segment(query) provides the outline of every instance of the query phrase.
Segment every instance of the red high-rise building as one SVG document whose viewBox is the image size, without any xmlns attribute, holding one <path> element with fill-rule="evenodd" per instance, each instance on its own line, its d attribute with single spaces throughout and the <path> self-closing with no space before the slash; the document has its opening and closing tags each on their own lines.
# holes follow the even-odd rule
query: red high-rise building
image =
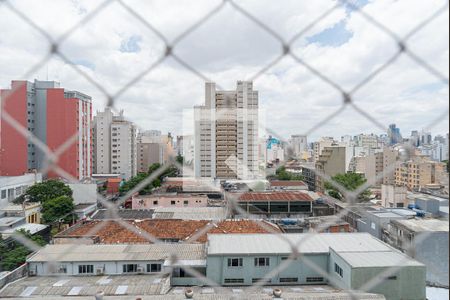
<svg viewBox="0 0 450 300">
<path fill-rule="evenodd" d="M 72 141 L 60 155 L 57 163 L 60 168 L 78 180 L 90 177 L 92 173 L 92 136 L 91 131 L 92 109 L 92 98 L 77 91 L 68 91 L 59 87 L 59 83 L 51 81 L 36 81 L 33 83 L 26 81 L 12 81 L 11 89 L 0 90 L 0 96 L 2 103 L 1 114 L 7 114 L 46 145 L 52 151 L 57 150 L 68 141 Z M 0 124 L 0 176 L 11 176 L 20 175 L 31 170 L 42 170 L 46 165 L 48 156 L 33 143 L 17 130 L 16 126 L 12 126 L 2 117 Z M 46 175 L 50 178 L 61 177 L 57 172 L 51 171 Z"/>
</svg>

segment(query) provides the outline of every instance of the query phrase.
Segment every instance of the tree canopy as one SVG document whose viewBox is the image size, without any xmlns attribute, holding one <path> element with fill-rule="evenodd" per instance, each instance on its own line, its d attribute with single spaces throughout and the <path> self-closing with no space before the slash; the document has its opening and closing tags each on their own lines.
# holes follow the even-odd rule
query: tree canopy
<svg viewBox="0 0 450 300">
<path fill-rule="evenodd" d="M 347 189 L 345 190 L 353 191 L 360 187 L 361 185 L 365 184 L 367 180 L 360 174 L 351 172 L 349 173 L 333 175 L 332 179 Z M 325 182 L 325 190 L 330 196 L 340 200 L 345 200 L 341 192 L 340 192 L 329 182 Z M 370 195 L 370 191 L 366 190 L 360 194 L 359 193 L 358 200 L 361 201 L 367 201 Z"/>
<path fill-rule="evenodd" d="M 304 177 L 302 175 L 296 174 L 286 171 L 286 170 L 285 166 L 281 166 L 276 170 L 275 175 L 269 176 L 268 180 L 269 179 L 281 180 L 285 181 L 292 180 L 300 180 L 300 181 L 304 180 Z"/>
<path fill-rule="evenodd" d="M 27 196 L 31 202 L 39 202 L 43 203 L 49 200 L 62 196 L 72 197 L 72 191 L 69 186 L 61 181 L 57 180 L 49 180 L 37 183 L 27 189 L 25 193 L 18 198 L 15 202 L 22 203 Z"/>
<path fill-rule="evenodd" d="M 126 181 L 119 189 L 120 193 L 124 194 L 131 190 L 149 176 L 155 172 L 162 167 L 160 163 L 155 163 L 150 166 L 147 173 L 140 173 Z M 178 168 L 171 166 L 154 179 L 154 180 L 139 191 L 139 194 L 142 195 L 151 194 L 153 189 L 161 186 L 162 182 L 165 177 L 176 177 L 178 172 Z"/>
<path fill-rule="evenodd" d="M 57 221 L 63 219 L 70 222 L 71 217 L 70 215 L 74 208 L 74 204 L 72 198 L 68 196 L 60 196 L 43 202 L 42 207 L 42 218 L 45 223 L 52 223 Z"/>
<path fill-rule="evenodd" d="M 26 256 L 32 252 L 32 251 L 22 244 L 16 241 L 8 242 L 7 245 L 0 235 L 0 271 L 11 271 L 20 266 L 26 261 Z M 24 235 L 27 238 L 35 243 L 40 246 L 45 246 L 46 242 L 41 236 L 37 235 L 32 236 L 28 231 L 21 229 L 19 233 Z"/>
</svg>

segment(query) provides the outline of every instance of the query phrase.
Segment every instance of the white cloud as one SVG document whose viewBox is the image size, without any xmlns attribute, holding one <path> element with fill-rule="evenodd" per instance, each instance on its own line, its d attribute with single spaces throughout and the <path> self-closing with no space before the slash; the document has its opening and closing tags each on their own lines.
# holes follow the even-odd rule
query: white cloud
<svg viewBox="0 0 450 300">
<path fill-rule="evenodd" d="M 165 46 L 161 39 L 129 14 L 117 3 L 112 3 L 94 18 L 75 31 L 60 47 L 61 51 L 112 94 L 118 90 L 138 73 L 145 70 L 162 55 Z M 175 53 L 221 86 L 232 90 L 236 80 L 249 78 L 282 52 L 278 41 L 228 5 L 175 46 Z M 387 35 L 356 13 L 347 14 L 344 9 L 339 9 L 315 26 L 292 46 L 294 53 L 348 90 L 382 64 L 397 50 L 395 42 Z M 406 56 L 401 58 L 355 94 L 355 103 L 385 124 L 396 122 L 406 135 L 409 130 L 422 128 L 448 108 L 448 85 L 438 85 L 438 80 Z M 341 106 L 343 98 L 337 91 L 290 58 L 286 58 L 255 80 L 255 88 L 259 90 L 261 106 L 267 110 L 267 125 L 285 136 L 305 132 Z M 143 128 L 182 133 L 181 122 L 182 111 L 203 102 L 203 81 L 170 58 L 124 93 L 116 103 L 116 107 L 125 110 L 125 115 Z M 0 88 L 8 87 L 11 79 L 18 79 L 44 56 L 49 47 L 45 38 L 0 4 Z M 235 1 L 278 33 L 284 40 L 288 40 L 331 6 L 336 5 L 336 1 L 256 0 Z M 168 38 L 169 42 L 219 4 L 219 0 L 187 1 L 147 1 L 123 0 Z M 99 5 L 101 1 L 21 1 L 10 2 L 56 39 Z M 410 1 L 379 0 L 368 3 L 363 9 L 402 37 L 443 4 L 444 0 Z M 408 47 L 441 72 L 448 76 L 448 11 L 408 40 Z M 67 89 L 77 89 L 94 97 L 94 109 L 102 109 L 106 102 L 105 96 L 58 57 L 54 57 L 28 80 L 47 78 L 59 80 Z M 381 132 L 375 126 L 350 109 L 343 113 L 312 134 L 312 138 L 322 135 L 356 134 L 362 132 Z M 354 35 L 339 47 L 306 43 L 306 39 L 342 21 L 346 21 L 346 29 Z M 120 52 L 121 44 L 132 36 L 143 37 L 139 42 L 140 52 Z M 435 132 L 446 132 L 448 119 L 436 126 Z"/>
</svg>

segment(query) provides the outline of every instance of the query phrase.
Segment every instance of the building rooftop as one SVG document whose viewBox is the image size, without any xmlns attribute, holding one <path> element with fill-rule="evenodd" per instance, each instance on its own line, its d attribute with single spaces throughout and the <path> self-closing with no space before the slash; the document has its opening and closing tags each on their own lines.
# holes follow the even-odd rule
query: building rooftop
<svg viewBox="0 0 450 300">
<path fill-rule="evenodd" d="M 158 295 L 165 294 L 170 288 L 170 280 L 169 276 L 159 275 L 117 275 L 113 276 L 72 276 L 68 277 L 54 276 L 49 276 L 27 277 L 21 280 L 16 281 L 8 285 L 0 291 L 0 298 L 24 299 L 28 298 L 37 299 L 61 299 L 64 295 L 64 299 L 87 299 L 92 300 L 94 295 L 102 291 L 108 296 L 116 296 L 116 299 L 124 299 L 125 295 L 145 296 L 150 295 Z"/>
<path fill-rule="evenodd" d="M 26 223 L 16 227 L 2 231 L 2 235 L 7 236 L 13 234 L 14 232 L 22 229 L 26 231 L 30 232 L 30 234 L 34 234 L 43 230 L 47 228 L 48 226 L 49 225 L 30 223 Z"/>
<path fill-rule="evenodd" d="M 245 192 L 239 196 L 238 201 L 313 201 L 313 199 L 308 193 L 304 192 Z"/>
<path fill-rule="evenodd" d="M 207 220 L 187 220 L 165 219 L 153 219 L 147 220 L 126 221 L 140 232 L 145 232 L 158 239 L 176 241 L 185 241 L 197 236 L 195 234 L 204 228 L 209 228 L 208 233 L 211 234 L 235 233 L 239 234 L 246 233 L 267 233 L 267 231 L 260 226 L 257 221 L 249 220 L 225 220 L 214 224 Z M 151 242 L 141 234 L 137 234 L 125 228 L 117 222 L 111 221 L 106 221 L 96 220 L 94 221 L 86 221 L 77 224 L 55 236 L 55 238 L 77 238 L 86 237 L 96 239 L 97 243 L 107 244 L 138 243 L 147 243 Z M 279 228 L 275 225 L 264 221 L 260 221 L 277 232 L 281 232 Z M 196 242 L 204 243 L 207 239 L 206 232 L 196 239 Z M 95 231 L 97 225 L 98 230 Z"/>
<path fill-rule="evenodd" d="M 449 230 L 449 221 L 447 220 L 431 219 L 420 219 L 414 218 L 416 219 L 398 220 L 391 221 L 402 225 L 412 231 L 417 232 L 440 231 L 444 232 L 448 232 Z"/>
<path fill-rule="evenodd" d="M 155 208 L 153 218 L 156 219 L 170 219 L 193 220 L 221 220 L 226 219 L 226 208 L 222 207 L 163 207 L 159 208 Z"/>
<path fill-rule="evenodd" d="M 372 267 L 391 267 L 400 266 L 404 267 L 409 266 L 425 266 L 402 253 L 391 251 L 378 251 L 380 252 L 366 251 L 357 252 L 351 251 L 353 252 L 339 252 L 338 255 L 342 257 L 345 261 L 355 268 Z"/>
<path fill-rule="evenodd" d="M 130 220 L 134 220 L 151 219 L 153 216 L 153 210 L 143 209 L 121 209 L 117 210 L 118 219 Z M 98 209 L 91 217 L 91 219 L 98 220 L 108 219 L 112 219 L 109 214 L 109 211 L 106 209 Z"/>
<path fill-rule="evenodd" d="M 251 254 L 266 254 L 275 253 L 288 255 L 292 253 L 291 245 L 299 245 L 298 250 L 302 253 L 329 253 L 329 247 L 337 252 L 386 251 L 396 251 L 389 246 L 367 233 L 326 233 L 296 234 L 283 234 L 279 235 L 273 234 L 258 235 L 256 234 L 247 234 L 237 235 L 233 234 L 221 235 L 208 234 L 208 240 L 209 244 L 208 253 L 210 255 L 238 254 L 242 253 Z"/>
<path fill-rule="evenodd" d="M 24 221 L 25 217 L 4 217 L 0 218 L 0 227 L 11 227 L 15 224 L 19 222 Z"/>
<path fill-rule="evenodd" d="M 92 245 L 72 244 L 57 244 L 47 245 L 33 255 L 28 258 L 26 262 L 46 262 L 50 261 L 65 262 L 78 262 L 101 261 L 140 261 L 163 260 L 170 259 L 172 254 L 176 254 L 176 257 L 181 260 L 204 260 L 206 256 L 205 247 L 203 244 L 196 244 L 176 243 L 174 244 L 162 243 L 156 244 L 126 245 L 128 244 L 112 245 L 96 244 Z"/>
<path fill-rule="evenodd" d="M 293 187 L 296 186 L 300 186 L 307 187 L 307 186 L 303 181 L 295 180 L 285 180 L 287 181 L 279 180 L 272 180 L 274 181 L 270 181 L 270 185 L 273 186 L 279 187 L 284 186 L 289 186 Z"/>
<path fill-rule="evenodd" d="M 186 287 L 169 287 L 169 277 L 160 275 L 117 275 L 115 276 L 77 276 L 65 277 L 47 276 L 29 277 L 13 282 L 0 291 L 0 298 L 17 299 L 37 299 L 58 300 L 62 298 L 70 300 L 92 300 L 94 295 L 102 290 L 105 294 L 104 299 L 116 299 L 135 300 L 137 296 L 143 300 L 182 300 L 187 299 L 184 295 Z M 282 289 L 282 298 L 292 300 L 320 300 L 329 299 L 352 300 L 351 295 L 342 290 L 334 288 L 328 285 L 293 285 L 291 286 L 266 286 L 255 288 L 249 295 L 245 287 L 188 287 L 194 291 L 194 299 L 211 300 L 224 299 L 232 299 L 244 295 L 247 299 L 264 300 L 269 300 L 273 298 L 272 293 L 274 288 Z M 385 300 L 384 295 L 360 292 L 353 292 L 358 300 Z"/>
</svg>

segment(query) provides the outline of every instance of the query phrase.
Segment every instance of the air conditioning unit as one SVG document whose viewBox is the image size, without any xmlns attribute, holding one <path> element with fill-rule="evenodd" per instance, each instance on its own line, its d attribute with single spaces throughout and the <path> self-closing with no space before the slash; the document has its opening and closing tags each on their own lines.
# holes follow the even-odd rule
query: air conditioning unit
<svg viewBox="0 0 450 300">
<path fill-rule="evenodd" d="M 100 267 L 96 268 L 96 273 L 95 271 L 96 275 L 103 275 L 104 273 L 104 268 L 103 267 Z"/>
<path fill-rule="evenodd" d="M 144 273 L 144 268 L 142 267 L 137 267 L 137 273 Z"/>
<path fill-rule="evenodd" d="M 36 276 L 36 274 L 35 270 L 29 270 L 28 274 L 30 275 L 28 276 Z"/>
</svg>

